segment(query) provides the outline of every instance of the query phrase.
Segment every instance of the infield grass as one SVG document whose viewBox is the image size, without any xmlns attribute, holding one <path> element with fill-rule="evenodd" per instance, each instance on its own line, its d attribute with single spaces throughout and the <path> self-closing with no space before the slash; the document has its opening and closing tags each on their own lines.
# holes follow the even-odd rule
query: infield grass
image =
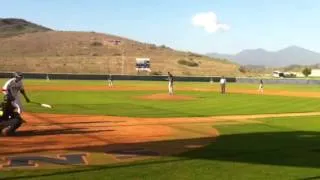
<svg viewBox="0 0 320 180">
<path fill-rule="evenodd" d="M 289 97 L 264 95 L 236 94 L 230 94 L 222 95 L 216 92 L 202 92 L 182 91 L 176 92 L 180 95 L 190 96 L 196 98 L 192 100 L 175 101 L 159 100 L 147 100 L 139 99 L 140 97 L 153 94 L 164 93 L 160 91 L 81 91 L 77 92 L 59 91 L 35 91 L 29 93 L 31 99 L 41 102 L 53 105 L 54 109 L 47 109 L 31 104 L 26 105 L 25 109 L 30 112 L 39 112 L 69 114 L 85 114 L 106 115 L 117 116 L 140 117 L 198 117 L 224 115 L 262 114 L 275 113 L 308 112 L 313 112 L 320 111 L 320 98 Z"/>
</svg>

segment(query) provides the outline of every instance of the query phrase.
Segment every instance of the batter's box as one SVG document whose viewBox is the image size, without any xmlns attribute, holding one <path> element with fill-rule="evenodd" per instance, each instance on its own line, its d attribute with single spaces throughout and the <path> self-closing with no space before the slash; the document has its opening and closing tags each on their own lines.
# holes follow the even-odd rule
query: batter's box
<svg viewBox="0 0 320 180">
<path fill-rule="evenodd" d="M 117 159 L 122 160 L 134 158 L 146 156 L 157 156 L 161 155 L 157 152 L 156 152 L 141 148 L 137 148 L 133 149 L 124 149 L 110 151 L 105 153 L 110 154 L 111 154 Z"/>
</svg>

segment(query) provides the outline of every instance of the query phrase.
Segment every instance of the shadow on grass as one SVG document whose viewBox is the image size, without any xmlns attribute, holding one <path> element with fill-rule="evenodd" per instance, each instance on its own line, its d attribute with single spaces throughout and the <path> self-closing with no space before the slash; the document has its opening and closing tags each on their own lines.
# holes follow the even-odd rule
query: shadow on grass
<svg viewBox="0 0 320 180">
<path fill-rule="evenodd" d="M 313 176 L 315 177 L 311 177 L 299 179 L 297 180 L 319 180 L 320 178 L 320 176 Z"/>
<path fill-rule="evenodd" d="M 202 149 L 199 149 L 179 155 L 181 157 L 185 157 L 193 159 L 201 159 L 225 161 L 249 163 L 252 164 L 278 165 L 283 166 L 288 166 L 312 168 L 320 168 L 320 132 L 300 131 L 289 132 L 266 132 L 243 134 L 224 135 L 219 137 L 216 142 L 209 145 Z"/>
<path fill-rule="evenodd" d="M 171 162 L 183 162 L 189 160 L 199 159 L 232 162 L 237 162 L 253 164 L 287 166 L 309 168 L 320 168 L 320 132 L 304 131 L 292 131 L 290 132 L 265 132 L 241 134 L 223 135 L 215 139 L 212 137 L 164 141 L 126 144 L 113 144 L 102 146 L 76 148 L 68 149 L 73 151 L 90 152 L 98 152 L 107 153 L 114 150 L 135 149 L 139 148 L 146 149 L 159 149 L 157 156 L 167 156 L 178 157 L 178 159 L 170 160 L 162 160 L 142 162 L 112 166 L 92 166 L 85 168 L 74 170 L 50 173 L 41 175 L 29 176 L 22 176 L 4 179 L 18 179 L 38 177 L 44 177 L 94 171 L 123 167 L 146 166 L 150 164 L 163 164 Z M 168 148 L 183 148 L 183 150 L 190 150 L 190 146 L 196 145 L 199 144 L 208 144 L 207 146 L 183 153 L 179 153 L 174 155 L 166 154 Z M 305 179 L 313 179 L 318 177 L 311 177 Z M 165 149 L 165 151 L 161 151 L 161 149 Z"/>
</svg>

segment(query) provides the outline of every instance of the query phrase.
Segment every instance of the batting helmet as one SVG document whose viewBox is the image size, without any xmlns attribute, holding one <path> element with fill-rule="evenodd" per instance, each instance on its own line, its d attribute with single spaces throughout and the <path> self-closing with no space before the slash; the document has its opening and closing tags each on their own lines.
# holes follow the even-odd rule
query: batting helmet
<svg viewBox="0 0 320 180">
<path fill-rule="evenodd" d="M 14 71 L 13 76 L 17 78 L 22 77 L 23 77 L 23 74 L 20 72 L 15 72 Z"/>
</svg>

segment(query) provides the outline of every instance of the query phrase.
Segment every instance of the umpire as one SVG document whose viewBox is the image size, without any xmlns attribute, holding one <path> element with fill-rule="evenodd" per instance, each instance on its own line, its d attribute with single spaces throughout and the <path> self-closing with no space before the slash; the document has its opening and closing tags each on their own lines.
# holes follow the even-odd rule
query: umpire
<svg viewBox="0 0 320 180">
<path fill-rule="evenodd" d="M 225 94 L 226 92 L 226 79 L 223 75 L 220 80 L 221 92 L 221 94 Z"/>
</svg>

